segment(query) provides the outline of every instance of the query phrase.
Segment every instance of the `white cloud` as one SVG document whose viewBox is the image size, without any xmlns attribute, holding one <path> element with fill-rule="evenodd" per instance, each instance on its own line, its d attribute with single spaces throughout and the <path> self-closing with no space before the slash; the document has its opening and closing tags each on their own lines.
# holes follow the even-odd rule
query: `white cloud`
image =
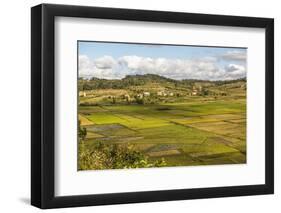
<svg viewBox="0 0 281 213">
<path fill-rule="evenodd" d="M 109 69 L 113 68 L 113 67 L 116 63 L 116 61 L 110 56 L 104 56 L 95 60 L 94 61 L 94 65 L 99 69 Z"/>
<path fill-rule="evenodd" d="M 220 66 L 216 58 L 212 57 L 199 58 L 195 59 L 178 59 L 156 58 L 143 57 L 131 55 L 132 56 L 125 56 L 115 59 L 110 56 L 105 56 L 92 60 L 88 57 L 82 54 L 79 58 L 79 76 L 88 78 L 93 77 L 109 79 L 119 79 L 123 78 L 127 75 L 144 74 L 156 74 L 170 78 L 179 80 L 184 79 L 218 80 L 233 79 L 241 78 L 246 76 L 246 69 L 244 65 L 234 64 L 230 64 L 224 67 Z"/>
<path fill-rule="evenodd" d="M 104 56 L 100 58 L 98 58 L 94 60 L 90 59 L 87 55 L 80 55 L 79 58 L 79 77 L 89 78 L 93 77 L 109 79 L 114 79 L 123 78 L 122 73 L 118 72 L 118 65 L 115 59 L 110 56 Z"/>
<path fill-rule="evenodd" d="M 246 62 L 247 54 L 246 56 L 246 51 L 240 51 L 237 50 L 233 51 L 229 51 L 222 55 L 221 56 L 222 59 L 232 61 L 239 61 Z"/>
<path fill-rule="evenodd" d="M 94 66 L 92 62 L 87 55 L 79 55 L 79 76 L 84 77 L 89 77 L 94 74 L 92 68 Z"/>
<path fill-rule="evenodd" d="M 226 69 L 226 78 L 229 79 L 234 79 L 241 78 L 246 76 L 246 70 L 245 66 L 241 65 L 233 64 L 228 64 L 230 65 L 226 66 L 225 71 Z"/>
</svg>

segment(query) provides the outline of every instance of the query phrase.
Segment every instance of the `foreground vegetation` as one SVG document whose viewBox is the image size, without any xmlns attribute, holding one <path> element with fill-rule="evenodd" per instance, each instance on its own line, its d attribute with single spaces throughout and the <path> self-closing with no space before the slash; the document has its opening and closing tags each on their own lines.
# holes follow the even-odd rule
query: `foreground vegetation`
<svg viewBox="0 0 281 213">
<path fill-rule="evenodd" d="M 99 142 L 91 145 L 91 149 L 87 148 L 87 145 L 84 140 L 87 135 L 86 128 L 81 128 L 79 121 L 78 131 L 79 139 L 79 149 L 78 153 L 79 153 L 78 157 L 79 163 L 78 161 L 79 170 L 107 169 L 111 169 L 138 168 L 145 168 L 166 166 L 165 159 L 157 160 L 152 162 L 148 160 L 148 157 L 144 155 L 140 152 L 134 149 L 134 146 L 129 144 L 107 144 Z"/>
<path fill-rule="evenodd" d="M 150 167 L 173 166 L 204 165 L 246 163 L 246 83 L 245 78 L 233 81 L 222 81 L 216 82 L 189 80 L 177 81 L 153 75 L 144 76 L 130 76 L 120 80 L 105 80 L 101 79 L 79 80 L 79 119 L 81 123 L 79 134 L 79 170 L 102 169 L 140 168 Z"/>
</svg>

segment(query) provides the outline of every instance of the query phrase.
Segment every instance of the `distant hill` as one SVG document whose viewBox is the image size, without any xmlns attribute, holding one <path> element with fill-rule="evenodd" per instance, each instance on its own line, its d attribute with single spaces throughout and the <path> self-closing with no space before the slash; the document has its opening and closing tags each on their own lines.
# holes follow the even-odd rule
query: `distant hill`
<svg viewBox="0 0 281 213">
<path fill-rule="evenodd" d="M 79 90 L 107 89 L 128 89 L 132 87 L 141 87 L 141 86 L 150 88 L 150 86 L 156 87 L 167 88 L 165 87 L 172 88 L 185 88 L 190 90 L 195 86 L 202 86 L 207 87 L 220 86 L 228 84 L 246 83 L 246 78 L 234 80 L 218 81 L 198 80 L 194 79 L 176 80 L 157 75 L 153 74 L 147 74 L 143 75 L 128 75 L 122 79 L 117 79 L 111 80 L 105 79 L 93 78 L 89 80 L 79 78 L 78 84 Z"/>
</svg>

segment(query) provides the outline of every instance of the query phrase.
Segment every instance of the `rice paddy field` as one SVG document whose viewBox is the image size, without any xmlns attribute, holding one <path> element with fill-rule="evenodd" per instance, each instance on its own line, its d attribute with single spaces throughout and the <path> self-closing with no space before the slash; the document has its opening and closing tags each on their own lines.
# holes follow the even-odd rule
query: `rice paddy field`
<svg viewBox="0 0 281 213">
<path fill-rule="evenodd" d="M 133 144 L 135 148 L 153 160 L 164 158 L 168 166 L 186 166 L 205 165 L 228 164 L 239 164 L 246 163 L 246 97 L 233 96 L 217 99 L 211 99 L 207 97 L 192 97 L 173 103 L 143 104 L 120 104 L 88 106 L 79 106 L 79 118 L 81 125 L 87 129 L 86 144 L 89 149 L 97 142 L 112 144 Z"/>
</svg>

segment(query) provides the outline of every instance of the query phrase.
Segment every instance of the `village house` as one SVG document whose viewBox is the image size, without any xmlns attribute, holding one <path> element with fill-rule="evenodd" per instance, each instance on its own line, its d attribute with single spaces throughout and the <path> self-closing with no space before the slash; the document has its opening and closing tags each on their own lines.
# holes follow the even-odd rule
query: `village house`
<svg viewBox="0 0 281 213">
<path fill-rule="evenodd" d="M 87 95 L 85 91 L 79 91 L 79 97 L 86 97 Z"/>
<path fill-rule="evenodd" d="M 198 92 L 195 86 L 194 85 L 191 93 L 193 96 L 194 96 L 198 94 Z"/>
<path fill-rule="evenodd" d="M 197 90 L 193 90 L 192 93 L 193 96 L 197 95 Z"/>
<path fill-rule="evenodd" d="M 157 94 L 159 96 L 167 96 L 167 93 L 164 91 L 158 91 Z"/>
<path fill-rule="evenodd" d="M 163 94 L 163 92 L 162 91 L 158 91 L 157 94 L 158 96 L 162 96 Z"/>
<path fill-rule="evenodd" d="M 132 101 L 131 100 L 131 98 L 129 94 L 125 94 L 124 97 L 127 101 L 128 102 Z"/>
<path fill-rule="evenodd" d="M 137 94 L 137 97 L 141 99 L 143 98 L 143 94 Z"/>
<path fill-rule="evenodd" d="M 143 92 L 143 96 L 150 96 L 150 92 Z"/>
</svg>

